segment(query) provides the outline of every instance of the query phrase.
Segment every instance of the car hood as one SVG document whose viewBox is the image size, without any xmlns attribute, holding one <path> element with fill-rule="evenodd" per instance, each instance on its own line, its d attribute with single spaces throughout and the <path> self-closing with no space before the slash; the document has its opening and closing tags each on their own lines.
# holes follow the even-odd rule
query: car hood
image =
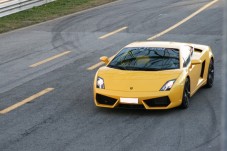
<svg viewBox="0 0 227 151">
<path fill-rule="evenodd" d="M 105 85 L 105 89 L 108 90 L 125 91 L 134 92 L 132 91 L 138 92 L 155 91 L 159 91 L 166 82 L 170 80 L 177 79 L 182 72 L 180 69 L 173 70 L 155 71 L 136 71 L 120 70 L 107 67 L 102 67 L 104 68 L 100 68 L 97 74 L 97 76 L 103 78 Z"/>
</svg>

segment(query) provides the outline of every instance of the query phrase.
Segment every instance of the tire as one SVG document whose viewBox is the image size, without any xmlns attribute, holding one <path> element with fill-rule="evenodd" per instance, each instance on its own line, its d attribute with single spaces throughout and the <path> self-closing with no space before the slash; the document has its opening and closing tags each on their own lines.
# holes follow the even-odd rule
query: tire
<svg viewBox="0 0 227 151">
<path fill-rule="evenodd" d="M 189 107 L 190 95 L 190 82 L 188 78 L 187 78 L 185 82 L 185 83 L 182 99 L 182 103 L 180 107 L 183 109 L 187 109 Z"/>
<path fill-rule="evenodd" d="M 207 88 L 211 88 L 213 86 L 214 78 L 214 62 L 212 58 L 210 61 L 208 72 L 207 76 L 208 74 L 207 79 L 207 84 L 204 86 Z"/>
</svg>

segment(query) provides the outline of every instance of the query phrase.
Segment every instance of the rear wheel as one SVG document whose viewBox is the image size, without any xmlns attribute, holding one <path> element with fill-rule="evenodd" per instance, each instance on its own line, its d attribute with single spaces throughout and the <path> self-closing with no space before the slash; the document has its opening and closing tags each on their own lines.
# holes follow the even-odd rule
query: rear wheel
<svg viewBox="0 0 227 151">
<path fill-rule="evenodd" d="M 185 109 L 189 107 L 190 93 L 190 82 L 188 78 L 187 78 L 185 82 L 184 91 L 183 92 L 182 103 L 180 107 L 183 109 Z"/>
<path fill-rule="evenodd" d="M 205 87 L 210 88 L 213 86 L 214 78 L 214 62 L 211 58 L 208 71 L 207 81 L 207 85 L 206 83 Z"/>
</svg>

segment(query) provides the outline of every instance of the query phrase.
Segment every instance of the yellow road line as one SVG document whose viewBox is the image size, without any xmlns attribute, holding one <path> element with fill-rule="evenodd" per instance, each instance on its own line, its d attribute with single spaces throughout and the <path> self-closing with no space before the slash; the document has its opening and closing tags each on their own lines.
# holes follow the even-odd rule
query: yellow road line
<svg viewBox="0 0 227 151">
<path fill-rule="evenodd" d="M 36 67 L 43 64 L 58 58 L 63 56 L 71 52 L 72 51 L 66 51 L 64 52 L 59 54 L 51 57 L 44 60 L 31 65 L 28 67 Z"/>
<path fill-rule="evenodd" d="M 215 0 L 205 5 L 198 10 L 187 17 L 174 25 L 165 30 L 158 34 L 147 39 L 148 40 L 153 40 L 167 33 L 176 28 L 182 24 L 186 22 L 203 11 L 214 4 L 220 0 Z"/>
<path fill-rule="evenodd" d="M 128 28 L 126 25 L 125 27 L 123 27 L 114 31 L 104 35 L 100 37 L 99 38 L 99 39 L 103 39 L 115 34 L 124 30 Z"/>
<path fill-rule="evenodd" d="M 205 5 L 201 8 L 184 19 L 172 26 L 160 33 L 147 39 L 148 40 L 153 40 L 167 33 L 176 28 L 182 24 L 189 20 L 203 11 L 214 4 L 220 0 L 215 0 Z M 98 63 L 86 69 L 88 70 L 92 70 L 102 65 L 101 62 Z"/>
<path fill-rule="evenodd" d="M 104 64 L 104 62 L 100 62 L 86 69 L 89 70 L 93 70 L 98 67 Z"/>
<path fill-rule="evenodd" d="M 105 62 L 100 62 L 96 64 L 91 66 L 92 67 L 87 68 L 87 70 L 94 70 L 94 69 L 99 67 L 105 64 L 103 63 Z M 112 60 L 114 56 L 110 56 L 112 57 L 109 57 L 109 60 Z"/>
<path fill-rule="evenodd" d="M 27 98 L 9 107 L 0 111 L 0 114 L 5 114 L 23 105 L 34 100 L 35 99 L 46 94 L 47 93 L 48 93 L 54 90 L 54 88 L 48 88 L 46 89 L 45 89 Z"/>
</svg>

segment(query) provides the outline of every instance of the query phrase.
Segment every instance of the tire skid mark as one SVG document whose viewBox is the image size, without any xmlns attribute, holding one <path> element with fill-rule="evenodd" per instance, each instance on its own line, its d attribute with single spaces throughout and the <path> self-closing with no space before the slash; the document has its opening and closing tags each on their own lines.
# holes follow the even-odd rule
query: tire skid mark
<svg viewBox="0 0 227 151">
<path fill-rule="evenodd" d="M 210 114 L 209 118 L 210 117 L 211 122 L 209 122 L 210 126 L 208 127 L 211 127 L 207 130 L 205 127 L 201 127 L 201 130 L 206 131 L 206 136 L 205 139 L 204 137 L 205 141 L 189 149 L 188 150 L 188 151 L 191 150 L 197 149 L 204 146 L 208 144 L 213 140 L 219 136 L 220 136 L 220 132 L 219 131 L 217 127 L 217 120 L 216 116 L 217 116 L 213 107 L 210 101 L 209 100 L 208 96 L 201 93 L 201 94 L 204 99 L 206 104 L 203 105 L 205 105 L 209 108 L 207 109 L 211 112 L 207 112 L 208 114 L 211 113 Z M 201 123 L 204 124 L 208 124 L 206 123 Z M 217 131 L 217 129 L 218 130 L 218 134 Z"/>
<path fill-rule="evenodd" d="M 187 151 L 192 151 L 196 149 L 200 148 L 204 146 L 208 146 L 206 145 L 208 144 L 217 138 L 221 136 L 221 134 L 219 133 L 214 136 L 215 137 L 210 138 L 206 141 L 190 149 L 186 150 Z"/>
<path fill-rule="evenodd" d="M 150 134 L 154 135 L 156 131 L 164 121 L 163 120 L 161 117 L 168 113 L 168 111 L 163 113 L 164 112 L 157 111 L 149 112 L 149 111 L 142 114 L 147 116 L 145 120 L 144 117 L 140 115 L 139 114 L 140 118 L 138 120 L 130 119 L 134 123 L 143 123 L 143 126 L 138 128 L 135 124 L 134 128 L 129 133 L 129 135 L 125 134 L 123 138 L 125 139 L 118 141 L 111 146 L 109 150 L 135 150 L 134 146 L 130 145 L 133 144 L 137 144 L 136 146 L 140 145 L 142 144 L 138 144 L 138 140 L 141 140 L 142 137 L 145 140 L 149 140 Z M 128 140 L 126 139 L 131 137 L 133 137 L 133 141 L 132 139 L 130 144 L 126 143 L 125 142 L 126 146 L 119 146 L 125 143 L 123 142 Z M 151 116 L 155 114 L 161 115 L 159 116 Z M 152 123 L 151 121 L 152 119 Z M 144 141 L 143 143 L 145 143 Z M 131 134 L 133 135 L 130 135 Z M 118 148 L 119 147 L 121 148 Z"/>
<path fill-rule="evenodd" d="M 185 125 L 182 119 L 184 119 L 183 115 L 181 113 L 179 120 L 179 126 L 180 130 L 179 131 L 179 136 L 178 143 L 176 144 L 178 144 L 176 148 L 176 151 L 181 151 L 180 146 L 181 148 L 182 141 L 185 137 Z"/>
<path fill-rule="evenodd" d="M 14 144 L 19 142 L 30 135 L 34 133 L 44 126 L 45 125 L 50 124 L 56 122 L 57 118 L 56 120 L 53 115 L 36 124 L 30 128 L 26 130 L 14 139 L 9 141 L 9 142 L 1 144 L 0 142 L 1 146 L 0 144 L 2 150 L 8 149 L 11 146 L 7 144 Z"/>
<path fill-rule="evenodd" d="M 77 15 L 61 20 L 62 21 L 55 26 L 54 26 L 52 30 L 52 35 L 53 33 L 51 44 L 52 42 L 53 47 L 58 47 L 60 46 L 64 48 L 65 49 L 72 49 L 65 45 L 66 43 L 67 45 L 67 40 L 65 39 L 64 38 L 62 34 L 65 33 L 62 31 L 64 31 L 71 27 L 74 27 L 75 23 L 84 21 L 89 19 L 97 15 L 101 14 L 102 13 L 95 14 L 97 13 L 87 15 L 86 13 L 84 14 L 80 14 L 79 17 Z M 73 33 L 76 35 L 73 35 L 75 39 L 73 40 L 77 42 L 77 43 L 72 42 L 70 43 L 72 48 L 79 48 L 81 44 L 80 39 L 82 38 L 76 33 L 77 34 Z M 86 30 L 85 29 L 79 29 L 80 33 L 81 33 Z M 68 36 L 72 33 L 66 32 L 68 34 L 65 36 Z M 76 28 L 81 28 L 82 27 L 81 26 L 77 27 Z M 78 52 L 79 54 L 79 50 L 75 50 Z M 74 29 L 74 31 L 78 31 L 75 29 Z M 84 28 L 84 26 L 83 25 L 82 28 Z"/>
</svg>

